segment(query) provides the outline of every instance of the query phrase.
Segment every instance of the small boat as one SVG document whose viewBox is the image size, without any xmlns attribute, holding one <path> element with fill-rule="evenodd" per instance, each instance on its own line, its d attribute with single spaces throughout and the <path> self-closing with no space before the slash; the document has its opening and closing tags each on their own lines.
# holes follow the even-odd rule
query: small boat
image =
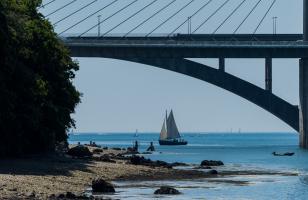
<svg viewBox="0 0 308 200">
<path fill-rule="evenodd" d="M 296 153 L 292 152 L 280 153 L 279 153 L 273 152 L 272 154 L 275 156 L 292 156 Z"/>
<path fill-rule="evenodd" d="M 180 134 L 176 125 L 173 113 L 172 109 L 167 118 L 167 110 L 166 112 L 166 116 L 164 120 L 160 135 L 159 142 L 160 145 L 187 145 L 187 141 L 181 138 Z"/>
</svg>

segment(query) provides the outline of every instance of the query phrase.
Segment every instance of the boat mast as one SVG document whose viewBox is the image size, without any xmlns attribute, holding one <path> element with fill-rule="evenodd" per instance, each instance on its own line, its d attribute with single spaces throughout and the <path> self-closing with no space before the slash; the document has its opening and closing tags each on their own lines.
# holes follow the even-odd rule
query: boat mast
<svg viewBox="0 0 308 200">
<path fill-rule="evenodd" d="M 165 119 L 166 127 L 167 128 L 167 108 L 166 110 L 166 115 Z M 168 130 L 169 129 L 167 129 L 167 130 Z"/>
</svg>

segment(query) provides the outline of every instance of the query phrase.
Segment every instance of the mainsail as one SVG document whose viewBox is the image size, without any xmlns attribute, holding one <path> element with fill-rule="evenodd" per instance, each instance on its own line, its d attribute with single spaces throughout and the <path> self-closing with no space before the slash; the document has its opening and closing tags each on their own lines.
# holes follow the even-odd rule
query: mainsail
<svg viewBox="0 0 308 200">
<path fill-rule="evenodd" d="M 167 119 L 167 139 L 176 139 L 181 137 L 179 133 L 178 129 L 176 125 L 173 113 L 172 109 Z"/>
<path fill-rule="evenodd" d="M 160 135 L 160 140 L 162 140 L 167 139 L 168 135 L 167 137 L 167 132 L 166 127 L 165 118 L 163 124 Z"/>
</svg>

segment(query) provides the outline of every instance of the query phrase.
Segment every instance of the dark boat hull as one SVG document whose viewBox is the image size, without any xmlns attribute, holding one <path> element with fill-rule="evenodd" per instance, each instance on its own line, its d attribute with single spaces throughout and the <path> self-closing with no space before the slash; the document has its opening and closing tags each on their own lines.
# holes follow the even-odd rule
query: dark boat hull
<svg viewBox="0 0 308 200">
<path fill-rule="evenodd" d="M 159 144 L 162 145 L 171 145 L 169 146 L 174 145 L 172 146 L 179 145 L 187 145 L 187 141 L 181 141 L 173 140 L 175 141 L 171 140 L 159 140 Z"/>
</svg>

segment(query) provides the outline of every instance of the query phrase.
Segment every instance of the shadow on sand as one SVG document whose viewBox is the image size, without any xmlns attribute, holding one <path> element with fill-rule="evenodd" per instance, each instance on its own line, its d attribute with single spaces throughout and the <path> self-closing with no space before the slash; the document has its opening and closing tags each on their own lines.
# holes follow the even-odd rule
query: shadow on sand
<svg viewBox="0 0 308 200">
<path fill-rule="evenodd" d="M 10 159 L 6 159 L 0 160 L 0 174 L 21 175 L 38 175 L 70 176 L 73 171 L 81 171 L 85 172 L 92 173 L 92 171 L 88 169 L 88 165 L 92 163 L 92 161 L 88 159 L 74 159 L 62 156 L 52 155 L 38 155 L 36 156 L 31 156 L 22 158 Z"/>
</svg>

